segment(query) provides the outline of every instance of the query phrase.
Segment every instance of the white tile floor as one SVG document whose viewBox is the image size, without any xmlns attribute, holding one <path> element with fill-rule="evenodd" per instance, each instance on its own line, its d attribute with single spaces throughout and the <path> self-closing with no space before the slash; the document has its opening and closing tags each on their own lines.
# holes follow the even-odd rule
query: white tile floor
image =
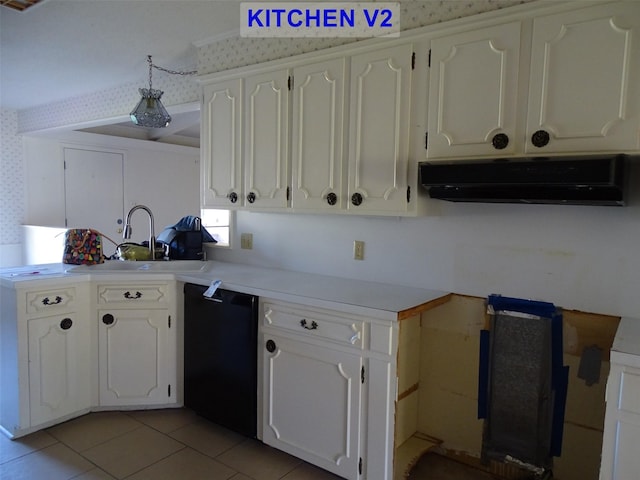
<svg viewBox="0 0 640 480">
<path fill-rule="evenodd" d="M 337 477 L 278 450 L 269 447 L 256 440 L 246 438 L 206 420 L 184 409 L 108 412 L 92 413 L 13 441 L 0 434 L 0 480 L 106 480 L 111 479 L 150 480 L 339 480 Z"/>
</svg>

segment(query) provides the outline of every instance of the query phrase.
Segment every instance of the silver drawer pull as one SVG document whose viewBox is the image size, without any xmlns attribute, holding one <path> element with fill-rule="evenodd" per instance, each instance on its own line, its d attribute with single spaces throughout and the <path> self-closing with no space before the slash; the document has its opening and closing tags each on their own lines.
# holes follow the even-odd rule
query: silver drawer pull
<svg viewBox="0 0 640 480">
<path fill-rule="evenodd" d="M 314 330 L 318 328 L 318 326 L 317 322 L 314 321 L 313 320 L 309 326 L 306 319 L 302 319 L 301 321 L 300 319 L 300 325 L 304 328 L 308 330 Z"/>
<path fill-rule="evenodd" d="M 349 342 L 353 345 L 355 345 L 358 340 L 360 340 L 361 335 L 360 332 L 356 332 L 350 339 Z"/>
</svg>

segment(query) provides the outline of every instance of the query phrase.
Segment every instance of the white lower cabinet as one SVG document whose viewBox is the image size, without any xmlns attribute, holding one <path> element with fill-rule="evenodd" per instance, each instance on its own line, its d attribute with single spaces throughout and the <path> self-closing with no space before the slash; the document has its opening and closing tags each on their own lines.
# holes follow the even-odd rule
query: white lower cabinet
<svg viewBox="0 0 640 480">
<path fill-rule="evenodd" d="M 18 289 L 2 286 L 0 306 L 0 427 L 11 436 L 21 436 L 89 411 L 91 404 L 89 289 L 86 284 L 56 281 L 52 282 L 23 282 Z"/>
<path fill-rule="evenodd" d="M 638 445 L 640 441 L 640 347 L 640 319 L 623 318 L 619 325 L 611 352 L 610 369 L 606 391 L 606 406 L 601 461 L 600 480 L 628 480 L 637 479 L 640 471 L 640 456 L 638 456 Z"/>
<path fill-rule="evenodd" d="M 264 400 L 264 419 L 263 442 L 346 478 L 357 478 L 359 461 L 359 434 L 361 402 L 361 379 L 362 359 L 361 355 L 343 352 L 271 334 L 265 334 L 265 360 L 264 369 L 266 389 Z"/>
<path fill-rule="evenodd" d="M 600 478 L 602 480 L 630 480 L 636 478 L 640 469 L 640 458 L 638 454 L 638 445 L 640 441 L 640 405 L 637 401 L 640 397 L 640 357 L 629 358 L 623 363 L 615 363 L 612 358 L 611 369 L 607 386 L 607 402 L 604 431 Z"/>
<path fill-rule="evenodd" d="M 98 308 L 97 312 L 98 326 L 99 406 L 149 405 L 174 403 L 176 399 L 176 374 L 177 370 L 175 315 L 169 305 L 176 303 L 169 300 L 175 295 L 175 285 L 165 283 L 128 285 L 98 285 Z"/>
<path fill-rule="evenodd" d="M 169 344 L 170 337 L 169 316 L 167 310 L 112 310 L 107 309 L 97 312 L 100 320 L 98 341 L 99 345 L 99 379 L 100 405 L 146 405 L 170 403 L 175 400 L 175 381 L 171 379 L 170 371 L 176 371 L 170 366 L 175 363 L 175 355 L 171 359 Z"/>
<path fill-rule="evenodd" d="M 260 342 L 262 369 L 262 438 L 263 442 L 347 479 L 391 479 L 392 463 L 392 448 L 384 448 L 393 444 L 394 382 L 390 381 L 389 372 L 394 371 L 390 334 L 379 343 L 387 348 L 383 356 L 374 350 L 376 345 L 368 338 L 372 328 L 367 319 L 341 312 L 272 301 L 263 301 Z M 375 447 L 375 458 L 369 458 L 370 447 Z M 391 332 L 390 327 L 376 331 Z M 380 370 L 388 373 L 380 376 Z"/>
<path fill-rule="evenodd" d="M 89 412 L 95 408 L 107 409 L 128 406 L 178 406 L 177 380 L 176 281 L 150 281 L 131 283 L 82 281 L 57 278 L 51 281 L 22 282 L 16 288 L 4 286 L 0 289 L 0 430 L 16 438 Z"/>
<path fill-rule="evenodd" d="M 29 393 L 30 417 L 31 425 L 38 425 L 88 408 L 90 404 L 89 324 L 85 315 L 79 315 L 76 311 L 53 316 L 28 319 Z"/>
</svg>

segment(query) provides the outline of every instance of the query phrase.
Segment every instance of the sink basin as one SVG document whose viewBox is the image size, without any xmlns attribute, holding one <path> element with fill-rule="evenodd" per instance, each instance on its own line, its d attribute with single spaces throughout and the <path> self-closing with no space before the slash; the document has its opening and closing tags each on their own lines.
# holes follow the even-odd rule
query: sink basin
<svg viewBox="0 0 640 480">
<path fill-rule="evenodd" d="M 210 263 L 198 260 L 184 260 L 162 261 L 149 262 L 139 261 L 115 261 L 107 261 L 101 264 L 91 265 L 81 265 L 71 266 L 65 269 L 66 272 L 84 273 L 115 272 L 123 271 L 138 272 L 203 272 L 208 271 Z"/>
<path fill-rule="evenodd" d="M 144 264 L 135 270 L 141 271 L 151 271 L 174 272 L 203 272 L 209 270 L 210 263 L 198 260 L 174 260 L 172 261 L 140 262 L 132 262 L 135 263 L 142 263 Z M 122 263 L 129 263 L 127 262 L 119 262 Z"/>
</svg>

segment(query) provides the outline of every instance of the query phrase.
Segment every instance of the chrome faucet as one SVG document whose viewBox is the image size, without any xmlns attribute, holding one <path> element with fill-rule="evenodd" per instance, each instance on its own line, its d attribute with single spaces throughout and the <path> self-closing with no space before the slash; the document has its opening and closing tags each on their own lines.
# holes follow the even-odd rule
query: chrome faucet
<svg viewBox="0 0 640 480">
<path fill-rule="evenodd" d="M 149 216 L 149 248 L 151 255 L 151 260 L 155 260 L 155 243 L 154 222 L 154 218 L 152 213 L 150 209 L 143 205 L 137 205 L 133 207 L 127 214 L 125 227 L 123 233 L 123 239 L 130 239 L 132 231 L 131 224 L 131 216 L 136 210 L 141 209 L 147 212 Z"/>
</svg>

